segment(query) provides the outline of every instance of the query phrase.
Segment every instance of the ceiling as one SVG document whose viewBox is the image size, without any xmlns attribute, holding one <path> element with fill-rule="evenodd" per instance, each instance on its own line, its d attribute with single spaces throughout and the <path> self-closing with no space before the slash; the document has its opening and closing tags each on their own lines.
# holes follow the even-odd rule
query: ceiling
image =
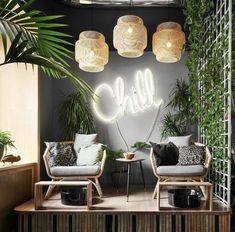
<svg viewBox="0 0 235 232">
<path fill-rule="evenodd" d="M 67 4 L 71 6 L 78 7 L 91 7 L 89 6 L 96 7 L 149 7 L 154 6 L 158 7 L 163 6 L 168 6 L 181 7 L 182 5 L 182 0 L 57 0 L 60 2 Z"/>
<path fill-rule="evenodd" d="M 136 15 L 142 18 L 147 29 L 148 35 L 148 45 L 146 50 L 151 51 L 152 49 L 152 36 L 156 29 L 157 25 L 163 22 L 168 21 L 174 21 L 179 23 L 182 27 L 184 26 L 185 18 L 182 7 L 168 7 L 168 5 L 160 7 L 156 6 L 150 7 L 86 7 L 73 7 L 70 5 L 64 4 L 60 2 L 62 0 L 36 0 L 31 8 L 41 10 L 48 15 L 65 15 L 65 17 L 56 20 L 56 22 L 61 23 L 67 24 L 69 26 L 65 27 L 59 28 L 60 31 L 67 33 L 74 37 L 66 39 L 73 44 L 74 44 L 78 38 L 79 34 L 80 33 L 85 30 L 95 30 L 101 32 L 105 37 L 106 41 L 109 46 L 110 50 L 115 50 L 113 46 L 113 28 L 117 23 L 117 19 L 121 16 L 128 14 Z M 141 0 L 134 0 L 139 1 Z"/>
</svg>

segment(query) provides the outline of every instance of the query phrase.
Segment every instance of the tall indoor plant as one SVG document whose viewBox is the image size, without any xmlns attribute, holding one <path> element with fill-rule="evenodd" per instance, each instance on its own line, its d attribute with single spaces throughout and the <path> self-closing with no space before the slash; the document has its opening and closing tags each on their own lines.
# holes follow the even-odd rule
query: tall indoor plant
<svg viewBox="0 0 235 232">
<path fill-rule="evenodd" d="M 162 133 L 162 138 L 165 138 L 169 136 L 182 136 L 186 134 L 188 128 L 193 121 L 193 108 L 190 101 L 191 97 L 189 89 L 189 84 L 185 81 L 181 79 L 177 79 L 175 83 L 174 84 L 169 96 L 169 102 L 166 106 L 166 107 L 170 107 L 170 111 L 164 115 L 162 122 L 162 130 L 161 135 Z"/>
<path fill-rule="evenodd" d="M 4 50 L 5 58 L 4 62 L 0 64 L 0 66 L 12 63 L 23 63 L 37 65 L 41 66 L 43 70 L 49 77 L 58 78 L 65 76 L 74 84 L 79 92 L 85 95 L 89 94 L 91 97 L 92 89 L 83 80 L 70 70 L 69 64 L 66 60 L 71 59 L 73 55 L 70 48 L 73 45 L 64 39 L 72 36 L 69 35 L 54 29 L 66 26 L 65 24 L 57 23 L 53 21 L 64 16 L 61 15 L 45 16 L 45 14 L 38 10 L 29 10 L 34 0 L 25 1 L 19 0 L 0 0 L 0 37 L 2 38 Z"/>
<path fill-rule="evenodd" d="M 86 134 L 93 133 L 95 132 L 93 116 L 92 115 L 91 110 L 88 103 L 84 97 L 80 93 L 74 92 L 76 93 L 69 94 L 62 103 L 60 109 L 60 120 L 62 124 L 65 133 L 66 139 L 71 140 L 73 140 L 76 133 L 81 133 Z"/>
<path fill-rule="evenodd" d="M 4 154 L 4 151 L 6 151 L 8 145 L 9 146 L 15 147 L 14 145 L 14 141 L 13 141 L 10 133 L 5 131 L 0 131 L 0 162 Z"/>
</svg>

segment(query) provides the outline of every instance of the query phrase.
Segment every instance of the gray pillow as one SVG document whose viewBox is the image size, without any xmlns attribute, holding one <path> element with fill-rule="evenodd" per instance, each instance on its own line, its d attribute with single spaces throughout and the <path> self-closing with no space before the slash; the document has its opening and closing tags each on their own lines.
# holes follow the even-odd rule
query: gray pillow
<svg viewBox="0 0 235 232">
<path fill-rule="evenodd" d="M 48 163 L 50 167 L 59 166 L 71 166 L 76 165 L 76 157 L 75 153 L 73 149 L 73 145 L 71 144 L 67 144 L 56 142 L 52 142 L 54 143 L 47 143 L 47 146 L 49 146 L 49 148 Z"/>
<path fill-rule="evenodd" d="M 171 142 L 173 142 L 177 147 L 182 146 L 189 146 L 190 144 L 190 142 L 192 135 L 187 135 L 189 136 L 182 136 L 168 137 L 168 141 Z"/>
<path fill-rule="evenodd" d="M 75 138 L 74 147 L 75 152 L 78 157 L 78 155 L 79 151 L 82 146 L 90 145 L 96 143 L 97 135 L 98 134 L 87 134 L 89 135 L 83 134 L 76 134 Z"/>
<path fill-rule="evenodd" d="M 99 143 L 97 143 L 95 144 L 83 146 L 81 147 L 77 157 L 77 165 L 94 165 L 98 163 L 101 159 L 104 148 L 104 145 Z"/>
<path fill-rule="evenodd" d="M 205 147 L 201 146 L 191 145 L 193 146 L 185 146 L 179 147 L 179 157 L 177 166 L 178 165 L 199 165 L 204 163 L 205 161 Z"/>
</svg>

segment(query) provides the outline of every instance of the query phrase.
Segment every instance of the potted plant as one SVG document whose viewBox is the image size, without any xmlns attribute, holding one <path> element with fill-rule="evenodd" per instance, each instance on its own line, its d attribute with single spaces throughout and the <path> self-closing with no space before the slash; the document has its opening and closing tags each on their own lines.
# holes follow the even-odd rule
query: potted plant
<svg viewBox="0 0 235 232">
<path fill-rule="evenodd" d="M 6 131 L 0 131 L 0 161 L 2 158 L 5 150 L 6 153 L 7 146 L 10 146 L 15 147 L 13 143 L 15 142 L 13 141 L 10 133 Z"/>
</svg>

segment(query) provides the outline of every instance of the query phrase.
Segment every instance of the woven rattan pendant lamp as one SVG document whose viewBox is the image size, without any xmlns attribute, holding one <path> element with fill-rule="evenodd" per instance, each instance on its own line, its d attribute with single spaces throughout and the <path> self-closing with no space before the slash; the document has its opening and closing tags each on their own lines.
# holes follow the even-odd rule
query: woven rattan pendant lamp
<svg viewBox="0 0 235 232">
<path fill-rule="evenodd" d="M 153 53 L 155 54 L 157 61 L 164 63 L 173 63 L 179 61 L 184 51 L 185 37 L 185 35 L 181 28 L 181 27 L 178 23 L 174 22 L 166 22 L 159 25 L 158 26 L 156 31 L 153 35 L 152 42 Z"/>
<path fill-rule="evenodd" d="M 105 42 L 105 37 L 100 33 L 96 31 L 84 31 L 80 33 L 79 38 L 75 45 L 75 59 L 79 64 L 79 68 L 84 71 L 89 72 L 99 72 L 104 70 L 104 66 L 108 63 L 109 54 L 109 50 L 108 46 Z"/>
<path fill-rule="evenodd" d="M 117 24 L 114 28 L 113 33 L 113 42 L 114 46 L 117 50 L 119 55 L 125 57 L 130 58 L 134 58 L 139 57 L 144 54 L 143 53 L 147 45 L 147 30 L 143 23 L 143 21 L 140 17 L 133 15 L 126 15 L 121 17 L 117 20 Z"/>
</svg>

